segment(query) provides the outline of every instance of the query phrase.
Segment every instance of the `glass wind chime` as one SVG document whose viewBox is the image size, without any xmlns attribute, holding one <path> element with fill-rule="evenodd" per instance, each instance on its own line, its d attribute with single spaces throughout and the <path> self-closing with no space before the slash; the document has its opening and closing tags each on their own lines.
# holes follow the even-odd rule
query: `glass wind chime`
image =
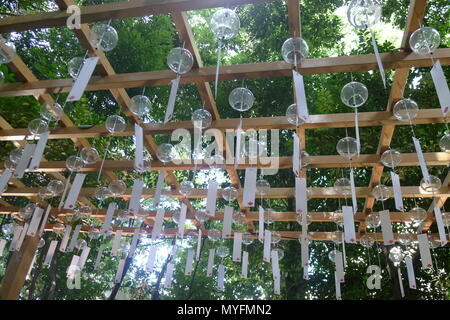
<svg viewBox="0 0 450 320">
<path fill-rule="evenodd" d="M 0 38 L 0 64 L 7 64 L 13 61 L 17 55 L 16 50 L 15 44 L 11 41 L 7 39 L 3 38 Z M 5 82 L 5 77 L 4 73 L 0 70 L 0 85 L 1 85 Z"/>
</svg>

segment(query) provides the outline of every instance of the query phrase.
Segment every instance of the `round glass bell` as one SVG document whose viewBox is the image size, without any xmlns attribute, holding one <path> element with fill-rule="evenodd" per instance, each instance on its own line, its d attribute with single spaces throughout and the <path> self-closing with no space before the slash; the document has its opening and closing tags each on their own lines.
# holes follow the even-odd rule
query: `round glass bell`
<svg viewBox="0 0 450 320">
<path fill-rule="evenodd" d="M 17 164 L 18 164 L 23 154 L 23 148 L 17 148 L 13 150 L 9 153 L 9 158 L 12 163 Z"/>
<path fill-rule="evenodd" d="M 402 262 L 405 256 L 402 252 L 401 249 L 397 247 L 393 247 L 390 251 L 389 254 L 389 258 L 394 264 L 398 264 Z"/>
<path fill-rule="evenodd" d="M 337 245 L 342 243 L 343 239 L 343 232 L 339 231 L 336 231 L 331 233 L 331 241 Z"/>
<path fill-rule="evenodd" d="M 112 50 L 117 46 L 118 42 L 118 35 L 116 30 L 111 26 L 107 24 L 97 24 L 92 27 L 89 34 L 88 38 L 93 47 L 97 50 L 102 50 L 100 51 L 108 52 Z"/>
<path fill-rule="evenodd" d="M 180 183 L 179 192 L 182 195 L 186 197 L 192 194 L 194 188 L 194 184 L 189 180 L 185 180 Z"/>
<path fill-rule="evenodd" d="M 412 243 L 411 239 L 410 234 L 403 232 L 398 234 L 398 242 L 402 245 L 406 247 L 408 247 L 412 245 Z"/>
<path fill-rule="evenodd" d="M 412 222 L 418 224 L 422 223 L 427 217 L 427 213 L 425 209 L 416 206 L 409 211 L 409 217 Z"/>
<path fill-rule="evenodd" d="M 344 104 L 350 107 L 354 108 L 358 108 L 366 102 L 368 98 L 368 90 L 366 86 L 362 83 L 353 81 L 353 82 L 348 83 L 342 88 L 341 93 L 341 99 Z"/>
<path fill-rule="evenodd" d="M 222 233 L 220 230 L 216 229 L 212 229 L 208 230 L 208 239 L 212 241 L 213 242 L 215 242 L 221 239 Z"/>
<path fill-rule="evenodd" d="M 96 163 L 99 158 L 99 154 L 97 150 L 95 148 L 91 147 L 86 147 L 82 149 L 80 153 L 80 156 L 83 162 L 87 165 L 91 165 Z"/>
<path fill-rule="evenodd" d="M 304 123 L 304 121 L 300 118 L 298 117 L 297 106 L 296 104 L 293 104 L 289 106 L 286 111 L 286 115 L 287 121 L 291 124 L 298 126 Z"/>
<path fill-rule="evenodd" d="M 270 185 L 268 181 L 263 179 L 260 179 L 256 181 L 256 193 L 261 196 L 265 195 L 268 193 L 270 189 Z"/>
<path fill-rule="evenodd" d="M 49 129 L 48 124 L 46 121 L 39 118 L 37 119 L 35 119 L 29 122 L 28 127 L 28 129 L 31 135 L 38 135 L 48 131 Z"/>
<path fill-rule="evenodd" d="M 240 87 L 233 89 L 229 96 L 229 103 L 231 107 L 237 111 L 242 112 L 244 112 L 250 109 L 253 105 L 255 99 L 253 93 L 248 89 L 243 87 Z"/>
<path fill-rule="evenodd" d="M 418 106 L 416 102 L 410 99 L 402 99 L 397 102 L 394 106 L 393 111 L 394 115 L 399 121 L 408 122 L 412 121 L 417 115 L 419 110 Z"/>
<path fill-rule="evenodd" d="M 355 138 L 351 137 L 344 137 L 338 141 L 337 146 L 336 148 L 338 153 L 342 156 L 348 159 L 350 159 L 354 157 L 358 152 L 358 148 L 357 141 Z"/>
<path fill-rule="evenodd" d="M 58 103 L 54 102 L 47 102 L 42 105 L 40 110 L 40 114 L 42 118 L 48 121 L 59 121 L 62 117 L 64 114 L 62 106 Z"/>
<path fill-rule="evenodd" d="M 40 249 L 44 247 L 46 242 L 45 241 L 42 237 L 39 242 L 37 247 L 39 248 L 37 249 Z"/>
<path fill-rule="evenodd" d="M 0 85 L 4 84 L 5 80 L 5 76 L 3 72 L 1 70 L 0 73 Z"/>
<path fill-rule="evenodd" d="M 104 186 L 99 186 L 101 187 L 97 187 L 94 193 L 94 196 L 97 200 L 102 201 L 103 201 L 111 195 L 111 194 L 108 188 Z"/>
<path fill-rule="evenodd" d="M 412 51 L 418 54 L 431 54 L 434 50 L 438 48 L 440 44 L 440 36 L 439 32 L 435 29 L 430 27 L 422 27 L 413 32 L 410 37 L 409 42 Z"/>
<path fill-rule="evenodd" d="M 184 48 L 179 47 L 172 49 L 169 53 L 167 57 L 167 64 L 172 71 L 178 74 L 185 74 L 189 72 L 192 68 L 194 62 L 193 57 L 190 51 Z"/>
<path fill-rule="evenodd" d="M 202 210 L 197 210 L 195 214 L 195 218 L 202 224 L 207 221 L 209 220 L 209 216 L 207 215 L 206 211 Z"/>
<path fill-rule="evenodd" d="M 278 244 L 281 240 L 282 238 L 280 233 L 273 231 L 272 230 L 271 237 L 271 243 L 274 244 Z"/>
<path fill-rule="evenodd" d="M 144 157 L 143 160 L 142 167 L 140 167 L 136 166 L 136 162 L 133 162 L 133 166 L 135 171 L 139 173 L 143 173 L 148 172 L 151 170 L 151 159 L 147 158 L 149 157 Z"/>
<path fill-rule="evenodd" d="M 106 129 L 112 134 L 120 133 L 124 131 L 126 127 L 125 119 L 122 117 L 118 115 L 111 115 L 107 117 L 105 124 Z"/>
<path fill-rule="evenodd" d="M 1 38 L 0 41 L 1 42 L 0 47 L 0 64 L 6 64 L 11 62 L 16 56 L 16 48 L 13 42 L 6 40 L 8 39 Z"/>
<path fill-rule="evenodd" d="M 171 161 L 176 157 L 176 153 L 175 149 L 173 145 L 168 143 L 166 143 L 160 145 L 157 150 L 157 156 L 160 161 L 164 163 L 170 162 Z"/>
<path fill-rule="evenodd" d="M 375 241 L 373 235 L 367 233 L 363 235 L 362 235 L 360 240 L 360 244 L 364 247 L 367 248 L 369 248 L 373 246 Z"/>
<path fill-rule="evenodd" d="M 26 220 L 30 219 L 33 213 L 33 211 L 28 210 L 25 208 L 20 208 L 18 212 L 18 215 L 21 219 Z"/>
<path fill-rule="evenodd" d="M 195 128 L 204 129 L 208 128 L 211 124 L 212 122 L 212 118 L 211 113 L 204 109 L 198 109 L 193 112 L 192 117 L 192 121 Z"/>
<path fill-rule="evenodd" d="M 338 209 L 332 213 L 331 218 L 335 224 L 339 227 L 343 227 L 344 222 L 343 221 L 343 211 L 340 209 Z"/>
<path fill-rule="evenodd" d="M 63 182 L 59 180 L 51 180 L 47 186 L 47 191 L 53 195 L 54 196 L 63 192 L 65 187 Z"/>
<path fill-rule="evenodd" d="M 426 192 L 433 193 L 438 192 L 441 187 L 442 187 L 442 183 L 440 179 L 438 177 L 431 175 L 429 175 L 429 179 L 425 180 L 427 179 L 422 178 L 420 184 L 421 189 L 425 191 Z"/>
<path fill-rule="evenodd" d="M 375 229 L 377 228 L 381 225 L 381 221 L 379 215 L 375 213 L 371 213 L 366 217 L 365 221 L 368 227 L 373 228 L 371 229 Z"/>
<path fill-rule="evenodd" d="M 335 181 L 334 186 L 333 186 L 337 194 L 347 196 L 351 194 L 351 183 L 349 179 L 347 178 L 340 178 Z"/>
<path fill-rule="evenodd" d="M 328 253 L 328 257 L 331 262 L 335 263 L 336 255 L 336 250 L 332 250 Z"/>
<path fill-rule="evenodd" d="M 118 197 L 124 194 L 127 188 L 125 183 L 121 180 L 114 180 L 112 181 L 111 181 L 108 187 L 108 189 L 110 193 L 113 197 Z"/>
<path fill-rule="evenodd" d="M 82 68 L 85 62 L 84 58 L 80 57 L 73 57 L 67 64 L 67 69 L 69 74 L 73 79 L 77 79 Z"/>
<path fill-rule="evenodd" d="M 229 248 L 223 245 L 222 245 L 217 248 L 217 255 L 222 258 L 226 258 L 224 257 L 228 256 L 229 252 Z"/>
<path fill-rule="evenodd" d="M 310 155 L 305 151 L 301 151 L 301 156 L 300 154 L 301 160 L 301 167 L 303 168 L 309 165 L 310 163 L 310 157 L 309 159 Z"/>
<path fill-rule="evenodd" d="M 352 26 L 356 28 L 363 29 L 369 28 L 378 23 L 381 17 L 382 6 L 379 0 L 352 0 L 348 7 L 347 16 L 349 22 Z"/>
<path fill-rule="evenodd" d="M 222 190 L 222 195 L 223 199 L 229 202 L 236 200 L 236 199 L 238 196 L 238 191 L 235 187 L 231 186 L 228 186 Z"/>
<path fill-rule="evenodd" d="M 384 185 L 380 184 L 380 185 L 375 186 L 372 191 L 372 196 L 378 201 L 384 201 L 388 199 L 389 199 L 390 193 L 390 192 L 389 188 Z"/>
<path fill-rule="evenodd" d="M 240 21 L 238 16 L 233 10 L 224 8 L 218 10 L 212 15 L 210 23 L 211 31 L 218 39 L 223 40 L 228 40 L 232 38 L 238 34 L 240 26 Z"/>
<path fill-rule="evenodd" d="M 42 199 L 40 200 L 44 200 L 48 199 L 48 192 L 47 187 L 39 187 L 38 192 L 38 198 Z"/>
<path fill-rule="evenodd" d="M 252 234 L 248 232 L 244 232 L 246 233 L 243 233 L 242 238 L 242 243 L 247 246 L 253 243 L 254 240 Z"/>
<path fill-rule="evenodd" d="M 297 37 L 298 38 L 288 38 L 283 44 L 281 50 L 282 55 L 285 62 L 294 66 L 298 64 L 302 58 L 306 58 L 309 54 L 309 49 L 307 44 L 305 40 Z"/>
<path fill-rule="evenodd" d="M 398 166 L 401 161 L 401 153 L 393 149 L 388 149 L 390 150 L 386 150 L 381 156 L 381 162 L 382 162 L 384 166 L 391 168 L 399 167 Z"/>
<path fill-rule="evenodd" d="M 275 210 L 271 208 L 266 208 L 264 211 L 264 222 L 269 225 L 273 224 L 275 220 Z"/>
<path fill-rule="evenodd" d="M 81 170 L 84 166 L 85 164 L 81 158 L 77 156 L 73 155 L 71 156 L 69 156 L 66 161 L 66 166 L 69 171 L 74 172 Z"/>
<path fill-rule="evenodd" d="M 278 260 L 282 260 L 283 259 L 285 254 L 284 255 L 284 250 L 280 248 L 275 248 L 272 250 L 277 251 Z"/>
<path fill-rule="evenodd" d="M 77 243 L 76 244 L 76 248 L 79 250 L 83 250 L 87 245 L 87 244 L 86 240 L 82 239 L 78 239 Z"/>
<path fill-rule="evenodd" d="M 147 114 L 151 112 L 151 103 L 149 98 L 143 95 L 136 95 L 131 98 L 131 102 L 129 106 L 130 111 L 135 115 L 141 118 L 142 117 Z"/>
<path fill-rule="evenodd" d="M 447 133 L 440 139 L 439 146 L 442 151 L 443 152 L 450 153 L 450 133 Z"/>
<path fill-rule="evenodd" d="M 233 213 L 232 218 L 233 223 L 237 226 L 243 226 L 245 224 L 246 218 L 245 214 L 242 213 L 238 211 L 238 212 Z"/>
</svg>

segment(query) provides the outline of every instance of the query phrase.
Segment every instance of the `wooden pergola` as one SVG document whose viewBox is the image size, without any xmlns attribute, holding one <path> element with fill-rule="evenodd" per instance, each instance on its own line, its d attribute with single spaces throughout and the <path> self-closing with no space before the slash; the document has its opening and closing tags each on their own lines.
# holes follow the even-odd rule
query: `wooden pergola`
<svg viewBox="0 0 450 320">
<path fill-rule="evenodd" d="M 194 66 L 192 71 L 182 77 L 181 83 L 195 83 L 205 107 L 213 116 L 212 128 L 218 129 L 224 134 L 227 129 L 236 129 L 240 119 L 221 119 L 209 82 L 215 79 L 215 67 L 204 67 L 203 63 L 187 18 L 186 11 L 254 3 L 270 2 L 275 0 L 131 0 L 127 1 L 81 7 L 82 28 L 73 30 L 79 41 L 87 50 L 89 56 L 99 56 L 97 71 L 101 74 L 92 78 L 87 87 L 86 91 L 109 90 L 130 122 L 125 131 L 117 135 L 111 135 L 102 124 L 88 128 L 78 127 L 66 116 L 61 119 L 59 128 L 51 129 L 49 139 L 71 139 L 77 147 L 89 147 L 88 138 L 101 137 L 134 136 L 134 123 L 140 124 L 144 131 L 144 145 L 153 158 L 151 170 L 157 171 L 166 170 L 165 179 L 171 189 L 166 195 L 180 200 L 188 206 L 188 219 L 192 219 L 205 237 L 209 232 L 194 218 L 195 210 L 188 199 L 206 198 L 207 189 L 197 189 L 187 198 L 179 194 L 179 183 L 172 172 L 178 170 L 194 170 L 194 164 L 164 164 L 156 160 L 157 145 L 152 135 L 167 134 L 178 128 L 194 129 L 190 121 L 162 123 L 144 123 L 129 111 L 131 100 L 125 89 L 139 87 L 168 85 L 173 78 L 173 73 L 168 70 L 117 74 L 103 52 L 95 50 L 88 41 L 89 27 L 86 23 L 159 14 L 171 14 L 180 39 L 194 56 Z M 359 222 L 358 239 L 366 232 L 365 218 L 372 210 L 375 200 L 371 194 L 372 188 L 380 183 L 384 168 L 380 160 L 381 154 L 388 149 L 396 126 L 408 124 L 395 119 L 392 112 L 393 105 L 402 98 L 410 69 L 414 67 L 432 67 L 430 58 L 412 53 L 408 42 L 410 34 L 418 29 L 426 8 L 426 0 L 411 0 L 400 52 L 380 53 L 384 68 L 395 70 L 386 111 L 359 113 L 359 126 L 382 126 L 377 154 L 363 154 L 353 160 L 353 167 L 372 167 L 372 174 L 369 186 L 356 188 L 357 197 L 365 199 L 364 209 L 355 215 L 355 222 Z M 34 96 L 40 103 L 54 102 L 52 94 L 71 91 L 73 79 L 38 80 L 20 58 L 16 57 L 8 66 L 16 75 L 20 82 L 0 86 L 0 97 Z M 302 149 L 306 147 L 306 131 L 322 128 L 344 128 L 354 126 L 354 113 L 349 113 L 310 115 L 310 121 L 297 128 L 288 122 L 285 117 L 257 118 L 243 118 L 243 129 L 283 129 L 296 130 L 299 136 Z M 305 75 L 377 70 L 375 54 L 346 56 L 303 60 L 297 71 Z M 9 264 L 0 289 L 0 299 L 16 299 L 28 272 L 40 238 L 27 236 L 20 251 L 15 253 Z M 33 29 L 65 26 L 69 15 L 65 10 L 75 3 L 71 0 L 55 0 L 61 11 L 25 15 L 0 20 L 0 33 L 19 32 Z M 275 78 L 292 76 L 292 67 L 283 61 L 221 66 L 219 80 Z M 443 182 L 443 186 L 437 194 L 424 193 L 418 186 L 403 186 L 402 191 L 404 197 L 428 197 L 434 200 L 428 211 L 428 217 L 421 227 L 422 232 L 427 232 L 435 219 L 433 209 L 435 205 L 442 207 L 449 195 L 450 172 Z M 238 174 L 232 163 L 221 166 L 228 172 L 232 184 L 239 189 L 239 206 L 246 216 L 248 231 L 256 235 L 253 222 L 258 220 L 258 212 L 249 211 L 242 203 L 242 188 Z M 307 168 L 345 168 L 349 166 L 348 160 L 336 155 L 309 156 L 309 165 L 302 169 L 301 176 L 305 177 Z M 22 147 L 29 138 L 27 128 L 13 128 L 0 116 L 0 141 L 8 141 Z M 290 36 L 301 35 L 299 0 L 287 0 L 287 12 Z M 20 180 L 11 179 L 9 187 L 2 195 L 26 197 L 37 201 L 38 189 L 25 186 Z M 47 174 L 64 182 L 65 162 L 43 160 L 36 172 Z M 115 171 L 133 170 L 133 160 L 119 161 L 106 160 L 102 173 L 109 180 L 116 179 Z M 417 124 L 446 123 L 440 109 L 421 110 L 412 123 Z M 424 153 L 427 164 L 434 166 L 447 166 L 450 162 L 450 154 L 440 152 Z M 345 198 L 332 188 L 311 188 L 311 198 Z M 263 198 L 294 198 L 294 188 L 272 188 Z M 444 48 L 435 50 L 433 56 L 444 65 L 450 65 L 450 49 Z M 334 222 L 331 212 L 311 212 L 313 222 Z M 402 154 L 401 166 L 419 166 L 416 153 Z M 331 241 L 333 232 L 309 232 L 310 240 Z M 90 188 L 82 188 L 78 202 L 93 206 L 89 199 L 94 190 Z M 16 214 L 19 209 L 0 199 L 0 214 Z M 276 221 L 296 221 L 296 214 L 292 212 L 275 212 Z M 391 212 L 392 222 L 410 222 L 407 212 Z M 149 226 L 147 232 L 151 232 L 156 211 L 141 212 Z M 280 157 L 279 168 L 284 169 L 292 168 L 292 157 Z M 299 232 L 279 231 L 284 240 L 298 239 Z M 50 210 L 53 217 L 62 217 L 72 214 L 66 210 L 54 209 Z M 100 168 L 100 163 L 83 168 L 81 172 L 97 172 Z M 92 217 L 103 220 L 107 210 L 99 209 Z M 155 189 L 144 189 L 143 197 L 153 197 Z M 263 159 L 255 165 L 259 168 L 267 168 L 267 161 Z M 223 139 L 222 151 L 230 152 L 227 140 Z M 174 236 L 177 230 L 167 229 L 163 232 L 167 236 Z M 208 165 L 203 163 L 195 167 L 199 170 L 209 169 Z M 223 220 L 223 213 L 219 211 L 213 219 Z M 132 234 L 133 230 L 123 227 L 123 234 Z M 130 199 L 131 190 L 127 190 L 122 198 Z M 376 241 L 382 241 L 381 233 L 375 233 Z M 247 168 L 248 164 L 241 164 L 236 169 L 241 170 Z M 167 212 L 165 218 L 170 219 L 175 212 Z M 52 230 L 53 225 L 49 224 L 45 230 Z M 87 232 L 87 227 L 83 227 L 82 232 Z"/>
</svg>

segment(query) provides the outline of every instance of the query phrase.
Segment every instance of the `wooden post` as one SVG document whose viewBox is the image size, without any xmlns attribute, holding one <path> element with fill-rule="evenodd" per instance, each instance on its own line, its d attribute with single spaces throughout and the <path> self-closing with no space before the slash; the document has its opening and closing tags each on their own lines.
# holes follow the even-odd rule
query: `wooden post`
<svg viewBox="0 0 450 320">
<path fill-rule="evenodd" d="M 6 269 L 6 272 L 0 285 L 0 300 L 17 300 L 19 297 L 19 293 L 23 286 L 32 262 L 40 239 L 38 236 L 34 237 L 26 236 L 19 252 L 14 252 Z"/>
</svg>

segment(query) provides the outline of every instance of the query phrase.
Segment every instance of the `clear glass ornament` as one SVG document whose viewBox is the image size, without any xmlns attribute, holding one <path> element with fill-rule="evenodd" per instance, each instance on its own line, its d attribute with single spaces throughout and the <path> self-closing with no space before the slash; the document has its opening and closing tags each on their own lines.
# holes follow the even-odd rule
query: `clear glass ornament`
<svg viewBox="0 0 450 320">
<path fill-rule="evenodd" d="M 304 121 L 300 118 L 298 117 L 297 106 L 296 104 L 293 104 L 289 106 L 286 111 L 286 115 L 287 121 L 291 124 L 298 126 L 304 123 Z"/>
<path fill-rule="evenodd" d="M 253 93 L 248 89 L 243 87 L 240 87 L 233 89 L 229 96 L 229 103 L 231 107 L 237 111 L 242 112 L 244 112 L 250 109 L 253 105 L 255 99 Z"/>
<path fill-rule="evenodd" d="M 151 171 L 151 159 L 144 157 L 143 160 L 143 166 L 141 167 L 137 167 L 135 162 L 133 162 L 133 166 L 136 172 L 141 173 L 143 173 Z"/>
<path fill-rule="evenodd" d="M 9 155 L 9 159 L 10 159 L 12 163 L 17 164 L 18 164 L 22 156 L 23 152 L 23 148 L 17 148 L 13 150 L 12 150 Z"/>
<path fill-rule="evenodd" d="M 380 21 L 381 16 L 382 6 L 379 0 L 352 0 L 348 7 L 347 16 L 349 22 L 352 26 L 356 28 L 363 29 L 369 28 L 376 24 Z"/>
<path fill-rule="evenodd" d="M 306 58 L 309 54 L 309 48 L 305 40 L 301 38 L 297 37 L 298 38 L 288 38 L 283 44 L 281 50 L 282 55 L 285 62 L 292 65 L 297 65 L 302 58 Z"/>
<path fill-rule="evenodd" d="M 98 200 L 100 201 L 104 201 L 106 198 L 110 197 L 111 194 L 108 188 L 104 186 L 101 186 L 97 187 L 94 193 L 94 197 Z"/>
<path fill-rule="evenodd" d="M 48 124 L 46 121 L 39 118 L 40 119 L 35 119 L 29 122 L 28 127 L 28 129 L 31 135 L 38 135 L 48 131 L 49 129 Z"/>
<path fill-rule="evenodd" d="M 253 243 L 254 240 L 252 234 L 248 232 L 244 232 L 246 233 L 243 233 L 242 238 L 242 243 L 247 246 Z"/>
<path fill-rule="evenodd" d="M 266 208 L 264 211 L 264 222 L 269 225 L 273 224 L 275 220 L 274 221 L 275 215 L 275 210 L 271 208 Z"/>
<path fill-rule="evenodd" d="M 160 145 L 157 150 L 157 156 L 160 161 L 164 163 L 166 163 L 172 161 L 176 156 L 176 152 L 174 146 L 171 144 L 166 143 Z"/>
<path fill-rule="evenodd" d="M 331 233 L 331 241 L 336 244 L 341 244 L 343 240 L 343 232 L 339 231 L 336 231 Z"/>
<path fill-rule="evenodd" d="M 169 53 L 167 57 L 167 64 L 172 71 L 178 74 L 185 74 L 189 72 L 192 68 L 194 60 L 192 55 L 190 51 L 184 48 L 179 47 L 172 49 Z"/>
<path fill-rule="evenodd" d="M 198 109 L 193 112 L 192 117 L 192 121 L 194 125 L 195 128 L 204 129 L 209 128 L 212 122 L 212 118 L 211 113 L 204 109 Z"/>
<path fill-rule="evenodd" d="M 305 151 L 301 151 L 301 156 L 300 154 L 301 160 L 301 167 L 303 168 L 309 165 L 310 163 L 310 157 L 309 153 L 308 153 Z"/>
<path fill-rule="evenodd" d="M 442 212 L 442 218 L 443 222 L 447 227 L 448 229 L 450 226 L 450 212 Z"/>
<path fill-rule="evenodd" d="M 351 195 L 351 184 L 350 179 L 346 178 L 339 178 L 335 181 L 334 186 L 333 186 L 337 194 L 346 196 Z"/>
<path fill-rule="evenodd" d="M 409 211 L 409 217 L 412 222 L 418 224 L 422 223 L 427 217 L 427 213 L 425 209 L 421 208 L 416 206 Z"/>
<path fill-rule="evenodd" d="M 73 79 L 77 79 L 81 70 L 83 67 L 85 62 L 84 58 L 80 57 L 73 57 L 67 64 L 67 69 L 69 74 Z"/>
<path fill-rule="evenodd" d="M 412 245 L 412 242 L 409 234 L 405 233 L 399 233 L 399 235 L 398 242 L 402 245 L 406 247 L 408 247 Z"/>
<path fill-rule="evenodd" d="M 389 199 L 390 193 L 390 192 L 389 188 L 384 185 L 380 185 L 382 184 L 375 186 L 372 191 L 372 196 L 378 201 L 384 201 L 388 199 Z"/>
<path fill-rule="evenodd" d="M 418 29 L 412 33 L 409 39 L 409 43 L 412 51 L 418 54 L 423 54 L 421 55 L 430 54 L 435 51 L 434 50 L 438 48 L 440 44 L 440 36 L 439 32 L 435 29 L 431 27 L 423 27 Z"/>
<path fill-rule="evenodd" d="M 131 98 L 131 102 L 129 106 L 130 111 L 135 115 L 141 118 L 142 117 L 147 114 L 150 113 L 152 108 L 150 99 L 147 97 L 143 95 L 136 95 Z"/>
<path fill-rule="evenodd" d="M 84 205 L 79 208 L 79 212 L 81 216 L 86 217 L 90 217 L 92 213 L 92 209 L 88 206 Z"/>
<path fill-rule="evenodd" d="M 53 195 L 54 196 L 63 192 L 65 187 L 63 182 L 59 180 L 51 180 L 47 186 L 47 191 Z"/>
<path fill-rule="evenodd" d="M 389 255 L 389 259 L 395 264 L 401 263 L 405 257 L 400 248 L 396 247 L 394 247 L 390 250 Z"/>
<path fill-rule="evenodd" d="M 223 199 L 229 202 L 236 200 L 236 199 L 238 196 L 238 191 L 235 187 L 231 186 L 228 186 L 222 190 L 222 195 Z"/>
<path fill-rule="evenodd" d="M 38 192 L 38 196 L 41 200 L 45 200 L 49 198 L 47 194 L 48 194 L 48 192 L 47 187 L 39 187 Z"/>
<path fill-rule="evenodd" d="M 69 156 L 66 161 L 66 166 L 69 171 L 74 172 L 81 170 L 84 166 L 85 164 L 81 158 L 77 156 L 73 155 L 71 156 Z"/>
<path fill-rule="evenodd" d="M 15 171 L 17 164 L 12 162 L 9 158 L 4 161 L 4 167 L 5 169 L 9 169 L 11 172 Z"/>
<path fill-rule="evenodd" d="M 428 234 L 428 239 L 430 248 L 433 250 L 439 248 L 441 245 L 440 240 L 436 239 L 431 236 L 431 234 Z"/>
<path fill-rule="evenodd" d="M 26 220 L 30 219 L 33 213 L 33 211 L 28 210 L 25 208 L 20 208 L 18 212 L 18 216 L 22 219 L 26 221 Z"/>
<path fill-rule="evenodd" d="M 222 245 L 217 248 L 217 255 L 222 258 L 226 258 L 224 257 L 228 256 L 229 252 L 229 248 L 223 245 Z"/>
<path fill-rule="evenodd" d="M 381 156 L 381 162 L 382 162 L 384 166 L 391 168 L 399 167 L 398 166 L 401 161 L 401 153 L 393 149 L 388 149 L 390 150 L 386 150 Z"/>
<path fill-rule="evenodd" d="M 366 218 L 365 220 L 368 227 L 373 228 L 371 229 L 375 229 L 377 228 L 381 225 L 381 221 L 379 215 L 375 213 L 370 213 Z"/>
<path fill-rule="evenodd" d="M 3 38 L 1 38 L 0 41 L 1 42 L 0 47 L 0 64 L 6 64 L 11 62 L 17 56 L 16 49 L 16 48 L 13 42 Z"/>
<path fill-rule="evenodd" d="M 38 246 L 38 250 L 39 249 L 44 247 L 46 242 L 45 241 L 42 237 L 39 242 L 37 248 Z"/>
<path fill-rule="evenodd" d="M 232 217 L 232 221 L 235 225 L 239 227 L 245 225 L 246 219 L 246 218 L 245 214 L 242 213 L 238 211 L 238 212 L 233 213 Z"/>
<path fill-rule="evenodd" d="M 212 16 L 210 21 L 210 25 L 212 33 L 220 40 L 228 40 L 232 38 L 238 34 L 240 26 L 240 21 L 238 15 L 232 10 L 224 8 L 225 9 L 220 9 L 215 12 Z"/>
<path fill-rule="evenodd" d="M 62 106 L 58 103 L 54 102 L 47 102 L 42 105 L 40 109 L 40 114 L 42 118 L 48 121 L 58 121 L 63 117 L 64 113 Z"/>
<path fill-rule="evenodd" d="M 273 244 L 277 244 L 281 241 L 281 237 L 282 238 L 280 233 L 273 231 L 272 230 L 271 237 L 271 243 Z"/>
<path fill-rule="evenodd" d="M 213 242 L 215 242 L 221 239 L 222 233 L 223 232 L 217 229 L 211 229 L 209 230 L 208 231 L 208 239 L 212 241 Z"/>
<path fill-rule="evenodd" d="M 342 156 L 348 159 L 350 159 L 357 155 L 358 151 L 358 147 L 356 139 L 352 137 L 344 137 L 338 141 L 337 146 L 336 148 L 338 153 Z"/>
<path fill-rule="evenodd" d="M 362 83 L 353 81 L 353 82 L 348 83 L 342 88 L 341 93 L 341 99 L 343 103 L 347 106 L 354 108 L 358 108 L 366 102 L 368 98 L 368 90 L 366 86 Z"/>
<path fill-rule="evenodd" d="M 209 218 L 209 217 L 204 210 L 197 210 L 195 214 L 195 218 L 202 224 L 210 219 Z"/>
<path fill-rule="evenodd" d="M 339 227 L 343 227 L 343 211 L 341 209 L 337 209 L 337 210 L 333 212 L 331 218 L 335 224 Z"/>
<path fill-rule="evenodd" d="M 114 180 L 112 181 L 111 181 L 108 187 L 109 191 L 113 197 L 118 197 L 124 194 L 125 193 L 127 188 L 125 183 L 121 180 Z"/>
<path fill-rule="evenodd" d="M 10 235 L 13 234 L 15 227 L 16 226 L 12 223 L 7 223 L 9 224 L 4 224 L 2 227 L 2 231 L 4 236 Z"/>
<path fill-rule="evenodd" d="M 70 215 L 66 216 L 67 221 L 72 223 L 75 222 L 79 221 L 83 218 L 82 217 L 78 208 L 77 208 L 72 211 L 72 215 Z"/>
<path fill-rule="evenodd" d="M 425 191 L 425 192 L 434 193 L 438 192 L 442 186 L 442 184 L 441 180 L 437 177 L 433 175 L 429 175 L 429 179 L 427 180 L 426 181 L 423 177 L 421 180 L 420 185 L 421 189 Z"/>
<path fill-rule="evenodd" d="M 115 134 L 120 133 L 124 131 L 126 127 L 126 123 L 124 118 L 118 115 L 111 115 L 107 117 L 105 124 L 106 129 L 112 134 Z"/>
<path fill-rule="evenodd" d="M 87 244 L 86 240 L 82 239 L 78 239 L 77 241 L 76 248 L 79 250 L 83 250 L 87 245 Z"/>
<path fill-rule="evenodd" d="M 309 225 L 310 225 L 312 221 L 312 217 L 311 213 L 308 212 L 306 215 L 306 224 Z M 302 214 L 296 214 L 296 219 L 298 224 L 301 225 L 302 225 L 302 221 L 303 217 Z"/>
<path fill-rule="evenodd" d="M 372 234 L 367 233 L 363 235 L 362 234 L 360 241 L 360 243 L 363 247 L 368 248 L 372 247 L 374 244 L 374 238 Z"/>
<path fill-rule="evenodd" d="M 268 194 L 268 193 L 270 190 L 270 184 L 267 180 L 261 179 L 260 179 L 256 181 L 256 193 L 261 196 Z"/>
<path fill-rule="evenodd" d="M 284 255 L 284 250 L 280 248 L 274 248 L 273 250 L 277 251 L 278 259 L 279 260 L 283 259 Z"/>
<path fill-rule="evenodd" d="M 329 260 L 334 263 L 335 263 L 336 259 L 335 261 L 336 257 L 336 250 L 331 250 L 328 255 Z"/>
<path fill-rule="evenodd" d="M 83 162 L 87 165 L 91 165 L 96 163 L 99 158 L 99 154 L 97 150 L 95 148 L 91 147 L 86 147 L 82 149 L 80 153 L 80 156 Z"/>
<path fill-rule="evenodd" d="M 180 183 L 179 192 L 182 195 L 186 197 L 192 194 L 194 188 L 194 184 L 189 180 L 185 180 Z"/>
<path fill-rule="evenodd" d="M 450 133 L 447 133 L 440 139 L 439 146 L 442 152 L 450 153 Z"/>
<path fill-rule="evenodd" d="M 105 24 L 97 24 L 92 27 L 88 37 L 90 42 L 95 49 L 103 51 L 108 52 L 112 50 L 117 46 L 118 42 L 118 35 L 116 30 L 112 26 Z"/>
<path fill-rule="evenodd" d="M 5 80 L 5 76 L 3 72 L 1 70 L 0 73 L 0 85 L 4 84 Z"/>
<path fill-rule="evenodd" d="M 416 102 L 410 99 L 402 99 L 397 102 L 394 106 L 393 111 L 394 115 L 399 121 L 408 122 L 412 121 L 412 120 L 417 116 L 419 108 Z"/>
</svg>

